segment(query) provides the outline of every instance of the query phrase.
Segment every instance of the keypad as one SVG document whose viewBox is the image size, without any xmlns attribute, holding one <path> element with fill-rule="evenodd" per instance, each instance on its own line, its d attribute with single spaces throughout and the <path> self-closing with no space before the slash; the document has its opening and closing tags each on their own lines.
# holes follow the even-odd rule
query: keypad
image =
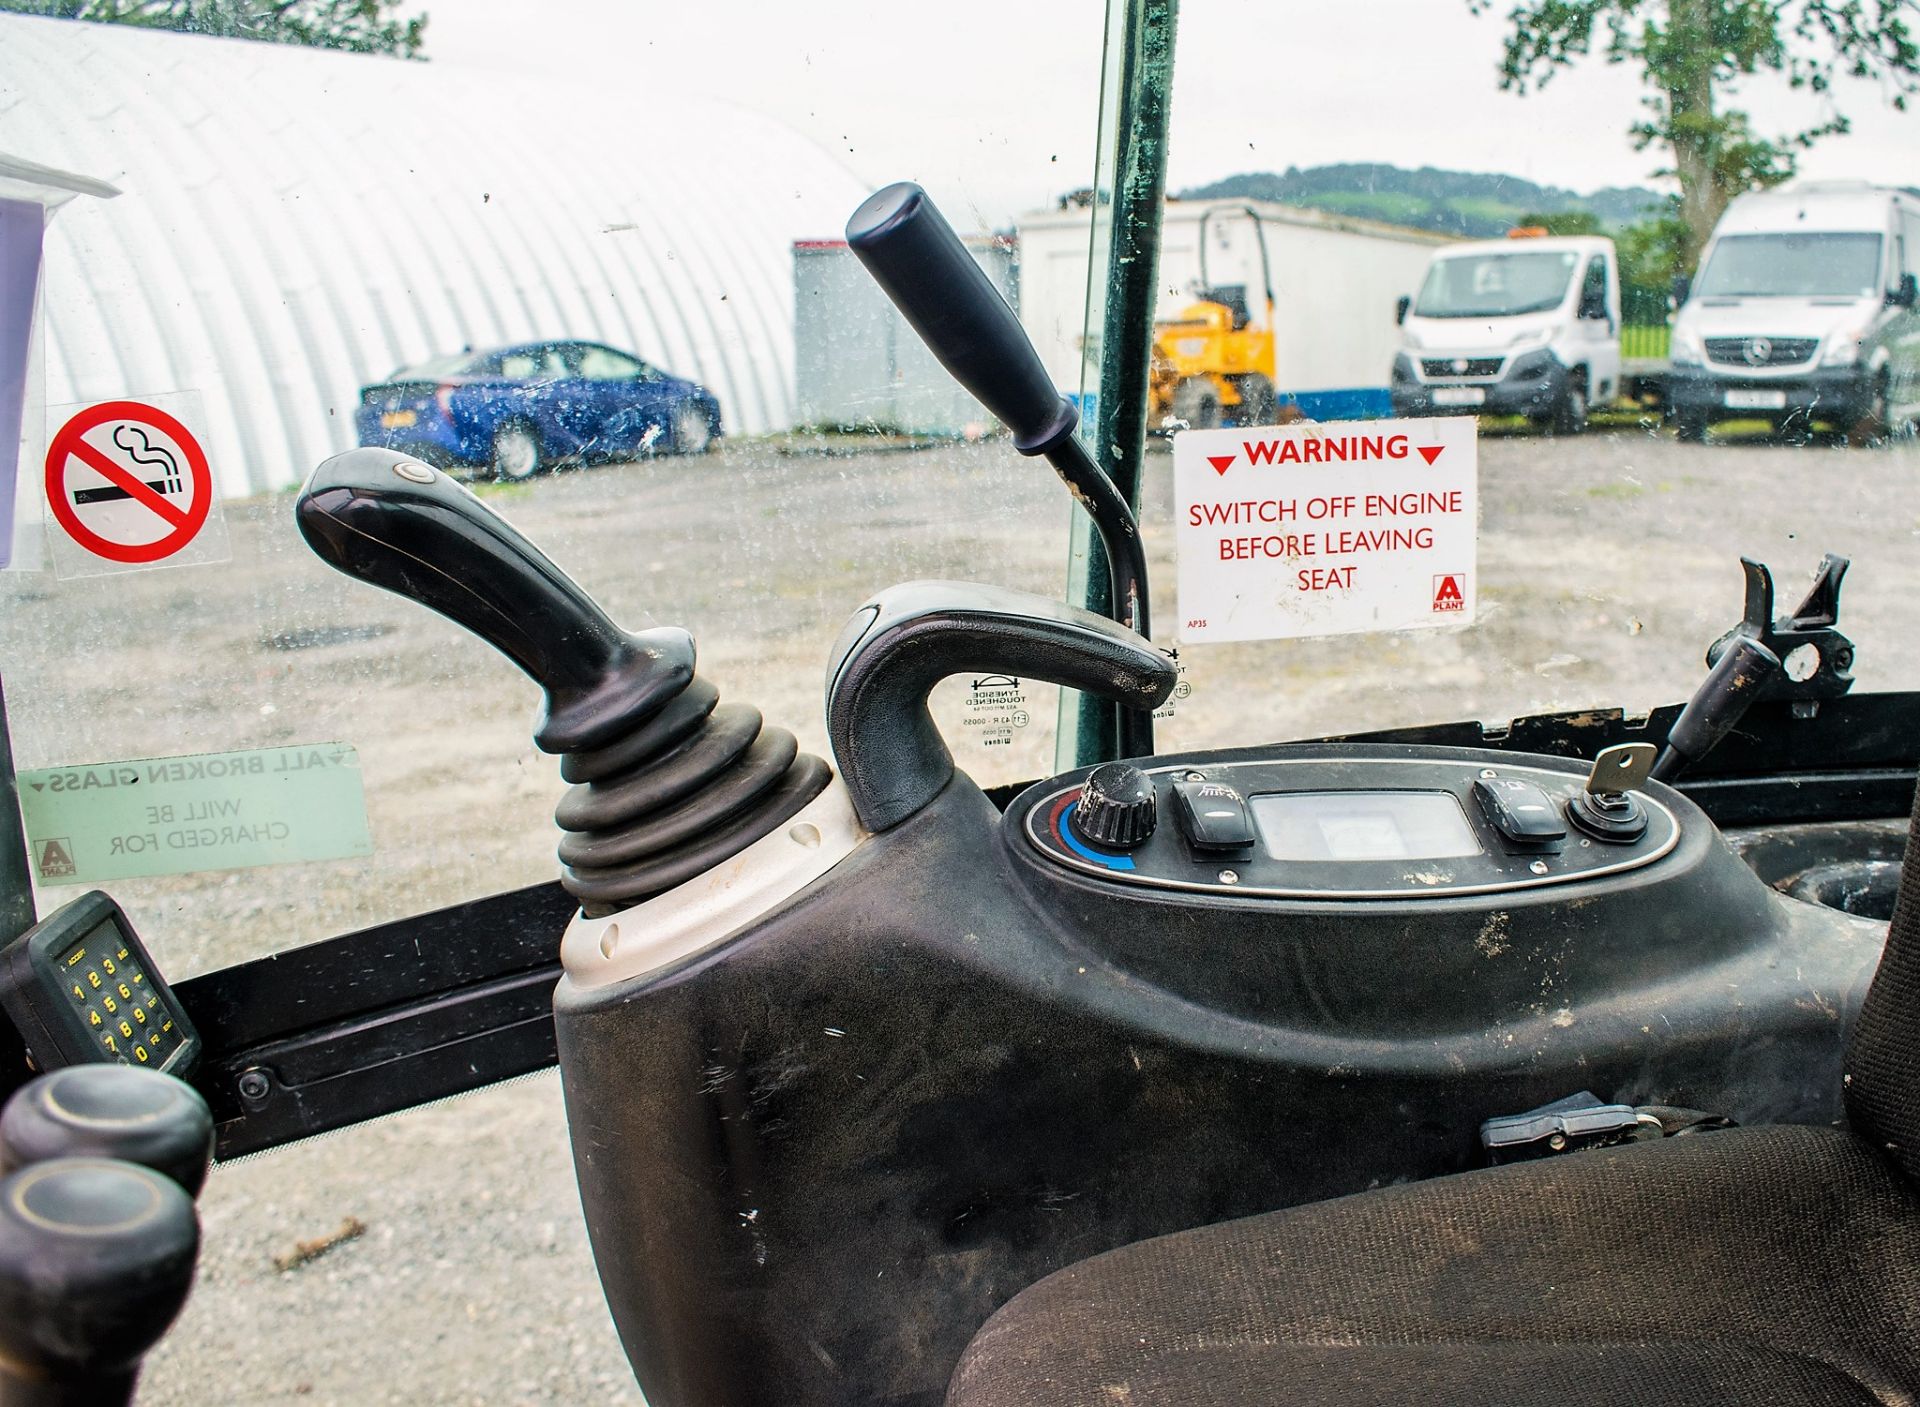
<svg viewBox="0 0 1920 1407">
<path fill-rule="evenodd" d="M 136 954 L 104 925 L 59 958 L 69 994 L 88 1033 L 111 1056 L 128 1064 L 162 1066 L 181 1041 L 176 1022 L 154 989 Z"/>
</svg>

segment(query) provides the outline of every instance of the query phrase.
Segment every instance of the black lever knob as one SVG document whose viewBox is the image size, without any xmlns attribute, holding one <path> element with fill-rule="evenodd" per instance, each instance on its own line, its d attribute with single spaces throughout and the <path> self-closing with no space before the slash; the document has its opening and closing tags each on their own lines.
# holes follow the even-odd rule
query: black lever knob
<svg viewBox="0 0 1920 1407">
<path fill-rule="evenodd" d="M 1655 779 L 1670 782 L 1705 755 L 1729 733 L 1760 696 L 1765 685 L 1783 670 L 1780 657 L 1752 636 L 1737 633 L 1728 638 L 1708 674 L 1671 727 L 1667 744 L 1651 773 Z"/>
<path fill-rule="evenodd" d="M 213 1119 L 203 1098 L 190 1085 L 160 1072 L 112 1062 L 71 1066 L 34 1079 L 13 1096 L 0 1113 L 0 1175 L 50 1158 L 84 1156 L 117 1159 L 146 1166 L 172 1179 L 192 1197 L 200 1191 L 210 1163 L 214 1133 Z"/>
<path fill-rule="evenodd" d="M 922 581 L 889 588 L 860 609 L 840 636 L 829 671 L 827 723 L 834 756 L 859 820 L 873 833 L 895 826 L 932 801 L 953 775 L 953 760 L 927 709 L 927 695 L 941 679 L 958 672 L 998 673 L 1039 679 L 1089 692 L 1133 708 L 1150 711 L 1169 696 L 1177 680 L 1173 662 L 1135 633 L 1091 612 L 1027 593 L 960 582 Z"/>
<path fill-rule="evenodd" d="M 145 1167 L 107 1159 L 63 1158 L 32 1164 L 0 1181 L 0 1407 L 112 1407 L 131 1402 L 141 1359 L 176 1317 L 191 1287 L 200 1236 L 191 1199 L 174 1181 Z"/>
<path fill-rule="evenodd" d="M 901 181 L 875 192 L 851 215 L 846 230 L 849 246 L 944 367 L 1010 429 L 1022 454 L 1039 454 L 1074 431 L 1078 412 L 1057 390 L 1012 310 L 920 186 Z"/>
<path fill-rule="evenodd" d="M 1157 798 L 1153 781 L 1142 769 L 1122 761 L 1098 766 L 1088 775 L 1072 814 L 1071 825 L 1084 840 L 1107 848 L 1124 850 L 1138 847 L 1151 837 L 1157 822 Z"/>
<path fill-rule="evenodd" d="M 336 568 L 443 613 L 502 651 L 546 691 L 547 701 L 534 741 L 547 752 L 573 752 L 613 741 L 684 688 L 693 675 L 694 645 L 684 630 L 662 629 L 635 634 L 622 630 L 561 570 L 507 522 L 441 472 L 392 450 L 362 448 L 329 458 L 315 469 L 295 503 L 299 529 L 314 551 Z"/>
</svg>

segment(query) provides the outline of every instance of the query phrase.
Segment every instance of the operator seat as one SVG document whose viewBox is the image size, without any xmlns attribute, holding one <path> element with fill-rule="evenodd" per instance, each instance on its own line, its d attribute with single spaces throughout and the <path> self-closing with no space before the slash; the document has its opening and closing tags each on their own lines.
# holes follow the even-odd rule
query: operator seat
<svg viewBox="0 0 1920 1407">
<path fill-rule="evenodd" d="M 1076 1263 L 1031 1286 L 998 1311 L 973 1338 L 950 1384 L 947 1407 L 1343 1407 L 1451 1404 L 1867 1404 L 1920 1402 L 1920 853 L 1909 845 L 1887 944 L 1847 1051 L 1844 1099 L 1851 1129 L 1781 1125 L 1686 1135 L 1400 1186 L 1159 1237 Z"/>
</svg>

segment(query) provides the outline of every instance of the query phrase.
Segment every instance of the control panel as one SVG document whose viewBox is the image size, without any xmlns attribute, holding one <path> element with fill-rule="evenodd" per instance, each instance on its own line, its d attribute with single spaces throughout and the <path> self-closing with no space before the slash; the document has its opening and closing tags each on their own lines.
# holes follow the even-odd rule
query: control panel
<svg viewBox="0 0 1920 1407">
<path fill-rule="evenodd" d="M 1659 798 L 1641 790 L 1649 757 L 1616 748 L 1598 764 L 1456 750 L 1344 746 L 1109 764 L 1040 789 L 1016 807 L 1028 842 L 1057 864 L 1116 883 L 1169 889 L 1304 899 L 1391 899 L 1484 894 L 1574 882 L 1647 866 L 1673 849 L 1681 834 L 1676 816 Z"/>
<path fill-rule="evenodd" d="M 145 950 L 121 908 L 106 894 L 94 890 L 51 913 L 0 952 L 0 1005 L 18 1029 L 38 1070 L 47 1071 L 88 1062 L 115 1061 L 183 1075 L 199 1053 L 199 1037 Z"/>
</svg>

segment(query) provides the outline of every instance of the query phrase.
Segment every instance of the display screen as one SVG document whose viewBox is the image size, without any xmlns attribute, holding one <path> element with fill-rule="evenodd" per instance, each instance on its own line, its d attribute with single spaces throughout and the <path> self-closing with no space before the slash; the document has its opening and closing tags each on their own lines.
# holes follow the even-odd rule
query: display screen
<svg viewBox="0 0 1920 1407">
<path fill-rule="evenodd" d="M 1482 848 L 1457 798 L 1449 792 L 1346 791 L 1255 795 L 1249 802 L 1268 856 L 1282 861 L 1395 861 L 1460 857 L 1482 853 Z"/>
</svg>

